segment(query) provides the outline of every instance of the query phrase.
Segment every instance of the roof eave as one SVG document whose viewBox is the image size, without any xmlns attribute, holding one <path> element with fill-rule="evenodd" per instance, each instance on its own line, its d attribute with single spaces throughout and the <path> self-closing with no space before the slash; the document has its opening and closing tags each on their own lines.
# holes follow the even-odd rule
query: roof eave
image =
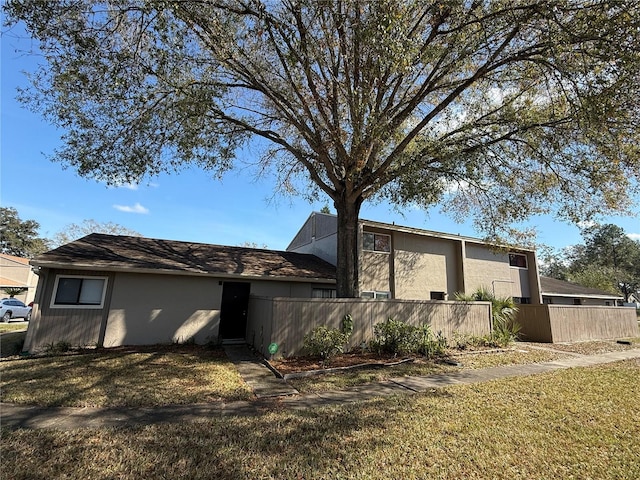
<svg viewBox="0 0 640 480">
<path fill-rule="evenodd" d="M 612 295 L 601 294 L 603 295 L 595 294 L 568 293 L 558 293 L 542 292 L 542 296 L 561 297 L 583 298 L 598 299 L 622 299 L 622 296 L 618 296 L 611 294 Z"/>
<path fill-rule="evenodd" d="M 512 251 L 536 253 L 535 249 L 525 247 L 516 245 L 498 244 L 491 243 L 478 238 L 441 232 L 427 230 L 413 227 L 409 227 L 362 219 L 359 221 L 364 226 L 369 226 L 369 227 L 395 231 L 402 233 L 414 234 L 424 236 L 440 239 L 447 240 L 463 241 L 467 243 L 474 243 L 480 245 L 494 247 L 498 249 L 504 249 Z"/>
<path fill-rule="evenodd" d="M 190 276 L 206 277 L 228 279 L 259 280 L 304 283 L 313 283 L 336 284 L 336 278 L 312 277 L 286 276 L 253 275 L 198 271 L 191 271 L 164 269 L 138 268 L 133 269 L 130 267 L 108 265 L 104 266 L 99 266 L 94 264 L 76 263 L 62 263 L 54 262 L 41 261 L 30 263 L 35 267 L 42 268 L 72 270 L 123 273 L 155 274 L 159 275 Z"/>
</svg>

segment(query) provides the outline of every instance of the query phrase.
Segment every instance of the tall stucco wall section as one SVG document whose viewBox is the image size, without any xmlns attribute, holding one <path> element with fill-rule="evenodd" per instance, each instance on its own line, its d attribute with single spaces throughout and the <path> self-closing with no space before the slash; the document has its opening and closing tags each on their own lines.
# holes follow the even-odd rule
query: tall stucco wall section
<svg viewBox="0 0 640 480">
<path fill-rule="evenodd" d="M 470 243 L 466 243 L 466 248 L 465 271 L 465 285 L 466 293 L 471 293 L 479 288 L 483 287 L 491 289 L 493 284 L 496 296 L 511 296 L 513 281 L 509 264 L 508 254 L 491 251 L 487 247 Z"/>
<path fill-rule="evenodd" d="M 391 273 L 390 254 L 378 252 L 362 251 L 362 264 L 361 279 L 360 283 L 361 287 L 361 291 L 373 291 L 390 292 L 392 289 L 390 271 Z"/>
<path fill-rule="evenodd" d="M 431 300 L 431 292 L 443 292 L 452 298 L 458 287 L 458 242 L 442 239 L 428 238 L 396 232 L 393 237 L 395 274 L 395 294 L 396 298 L 412 300 Z"/>
<path fill-rule="evenodd" d="M 110 347 L 124 345 L 141 345 L 175 343 L 191 341 L 202 344 L 212 341 L 217 341 L 222 287 L 217 279 L 202 277 L 196 277 L 118 273 L 114 282 L 114 288 L 104 338 L 104 347 Z"/>
</svg>

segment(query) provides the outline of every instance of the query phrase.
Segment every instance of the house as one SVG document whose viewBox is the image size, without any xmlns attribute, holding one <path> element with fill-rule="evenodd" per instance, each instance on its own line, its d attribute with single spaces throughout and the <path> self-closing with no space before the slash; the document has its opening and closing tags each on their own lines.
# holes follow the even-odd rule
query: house
<svg viewBox="0 0 640 480">
<path fill-rule="evenodd" d="M 31 324 L 26 335 L 24 351 L 34 351 L 52 343 L 63 341 L 82 346 L 112 346 L 193 341 L 199 343 L 239 339 L 244 342 L 249 295 L 311 298 L 315 289 L 324 290 L 335 285 L 335 267 L 322 259 L 306 254 L 102 234 L 92 234 L 34 258 L 31 263 L 38 273 L 39 281 Z"/>
<path fill-rule="evenodd" d="M 586 287 L 568 282 L 548 277 L 541 276 L 540 280 L 542 291 L 543 304 L 568 305 L 614 306 L 619 304 L 623 299 L 622 295 L 612 293 L 598 289 Z"/>
<path fill-rule="evenodd" d="M 136 345 L 193 341 L 197 343 L 248 342 L 266 355 L 272 342 L 285 346 L 288 354 L 298 353 L 304 334 L 319 323 L 336 323 L 347 313 L 358 311 L 362 322 L 359 343 L 375 324 L 393 315 L 411 322 L 429 321 L 437 330 L 484 335 L 492 329 L 488 306 L 453 303 L 455 292 L 470 293 L 483 286 L 498 296 L 511 296 L 524 307 L 557 307 L 543 304 L 543 299 L 583 298 L 585 314 L 590 300 L 607 300 L 586 291 L 564 293 L 539 278 L 535 252 L 530 249 L 497 247 L 478 239 L 364 220 L 359 220 L 360 289 L 361 299 L 336 299 L 337 219 L 333 214 L 312 213 L 285 251 L 279 251 L 101 234 L 92 234 L 34 258 L 30 263 L 39 276 L 32 319 L 25 341 L 25 351 L 36 351 L 61 340 L 79 346 L 105 346 Z M 625 324 L 618 331 L 636 332 L 635 311 L 633 323 L 615 313 L 613 323 Z M 600 313 L 596 312 L 592 320 L 597 323 Z"/>
<path fill-rule="evenodd" d="M 19 288 L 25 290 L 21 293 L 13 296 L 25 303 L 29 303 L 34 300 L 36 288 L 38 281 L 38 276 L 33 272 L 29 263 L 29 259 L 5 254 L 0 254 L 0 289 L 9 288 Z"/>
<path fill-rule="evenodd" d="M 535 251 L 521 248 L 500 248 L 478 239 L 364 220 L 359 220 L 361 270 L 359 275 L 361 296 L 380 299 L 389 298 L 411 300 L 453 300 L 456 292 L 470 293 L 481 287 L 490 288 L 498 296 L 512 296 L 518 304 L 541 304 L 542 300 Z M 288 246 L 287 251 L 313 254 L 333 264 L 337 264 L 337 216 L 313 212 Z"/>
</svg>

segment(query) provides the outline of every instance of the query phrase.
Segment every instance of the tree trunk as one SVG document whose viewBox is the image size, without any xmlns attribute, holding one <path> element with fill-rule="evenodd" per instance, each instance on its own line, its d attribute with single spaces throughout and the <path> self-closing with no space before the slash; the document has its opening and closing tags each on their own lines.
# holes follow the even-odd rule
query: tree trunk
<svg viewBox="0 0 640 480">
<path fill-rule="evenodd" d="M 338 223 L 337 232 L 337 296 L 341 298 L 356 298 L 360 296 L 359 287 L 359 277 L 360 261 L 358 237 L 358 226 L 359 214 L 362 203 L 362 199 L 358 196 L 355 200 L 342 197 L 334 202 L 337 213 L 337 219 Z"/>
</svg>

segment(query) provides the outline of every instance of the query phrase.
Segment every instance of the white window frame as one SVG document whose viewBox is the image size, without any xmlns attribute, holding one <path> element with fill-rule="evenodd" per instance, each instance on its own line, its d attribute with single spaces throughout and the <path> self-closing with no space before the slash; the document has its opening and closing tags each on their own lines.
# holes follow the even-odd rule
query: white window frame
<svg viewBox="0 0 640 480">
<path fill-rule="evenodd" d="M 391 293 L 388 291 L 364 291 L 362 292 L 361 293 L 361 298 L 366 298 L 379 300 L 380 299 L 391 299 Z M 370 294 L 368 296 L 364 296 L 366 294 Z"/>
<path fill-rule="evenodd" d="M 441 291 L 430 291 L 430 300 L 433 301 L 446 301 L 447 299 L 447 292 Z M 442 297 L 440 298 L 433 298 L 435 297 Z"/>
<path fill-rule="evenodd" d="M 377 253 L 390 254 L 392 246 L 391 245 L 391 235 L 367 231 L 362 233 L 363 239 L 362 243 L 364 251 L 373 252 Z M 376 236 L 387 237 L 388 241 L 389 251 L 383 250 L 376 250 L 375 247 L 376 244 L 375 239 Z M 365 244 L 364 237 L 367 235 L 373 235 L 373 245 L 374 245 L 373 249 L 365 248 Z"/>
<path fill-rule="evenodd" d="M 507 255 L 509 255 L 509 264 L 510 268 L 516 268 L 525 270 L 528 269 L 528 258 L 526 254 L 519 253 L 513 252 L 511 252 Z M 526 266 L 522 267 L 515 265 L 511 265 L 511 258 L 512 254 L 514 256 L 523 257 L 525 260 L 525 265 Z"/>
<path fill-rule="evenodd" d="M 100 309 L 104 308 L 104 304 L 108 281 L 108 276 L 77 275 L 59 274 L 56 277 L 51 297 L 50 308 L 53 309 Z M 55 303 L 58 291 L 60 278 L 75 278 L 91 280 L 103 280 L 103 286 L 102 288 L 100 304 L 59 304 Z"/>
</svg>

